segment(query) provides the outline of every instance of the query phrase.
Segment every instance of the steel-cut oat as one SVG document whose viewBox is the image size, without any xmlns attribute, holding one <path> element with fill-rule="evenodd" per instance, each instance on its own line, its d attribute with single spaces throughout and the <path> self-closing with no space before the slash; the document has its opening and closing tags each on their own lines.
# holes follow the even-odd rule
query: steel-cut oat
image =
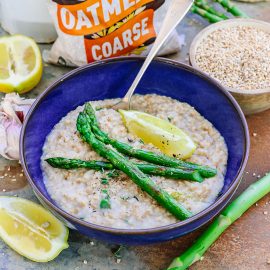
<svg viewBox="0 0 270 270">
<path fill-rule="evenodd" d="M 247 90 L 264 89 L 270 87 L 270 33 L 250 26 L 234 26 L 227 28 L 222 28 L 215 31 L 210 34 L 202 40 L 197 49 L 195 57 L 198 65 L 202 70 L 221 82 L 225 86 L 241 90 Z"/>
<path fill-rule="evenodd" d="M 50 157 L 63 157 L 87 160 L 101 160 L 100 156 L 87 144 L 83 142 L 76 130 L 76 121 L 78 114 L 84 108 L 80 106 L 66 116 L 56 125 L 48 136 L 43 148 L 42 167 L 44 172 L 45 184 L 53 200 L 64 210 L 86 221 L 97 224 L 116 228 L 135 229 L 150 228 L 175 223 L 176 219 L 144 192 L 123 173 L 114 178 L 108 178 L 109 173 L 83 169 L 70 171 L 53 168 L 43 160 Z M 191 106 L 168 97 L 155 95 L 135 95 L 132 101 L 134 109 L 143 111 L 166 120 L 170 119 L 171 123 L 184 130 L 194 141 L 198 146 L 190 161 L 200 164 L 218 168 L 218 173 L 215 177 L 207 179 L 202 183 L 198 183 L 186 181 L 166 179 L 162 177 L 151 177 L 154 181 L 195 214 L 204 209 L 214 201 L 223 187 L 227 161 L 227 148 L 223 138 L 218 131 Z M 153 145 L 145 144 L 138 138 L 129 133 L 123 123 L 120 115 L 117 111 L 110 109 L 97 110 L 96 114 L 102 130 L 108 133 L 111 137 L 129 144 L 134 147 L 159 152 Z M 100 209 L 100 201 L 105 187 L 110 196 L 111 209 Z M 115 104 L 116 100 L 105 100 L 101 101 L 91 102 L 94 107 L 100 107 L 110 103 Z M 104 186 L 102 178 L 107 178 L 110 185 Z"/>
</svg>

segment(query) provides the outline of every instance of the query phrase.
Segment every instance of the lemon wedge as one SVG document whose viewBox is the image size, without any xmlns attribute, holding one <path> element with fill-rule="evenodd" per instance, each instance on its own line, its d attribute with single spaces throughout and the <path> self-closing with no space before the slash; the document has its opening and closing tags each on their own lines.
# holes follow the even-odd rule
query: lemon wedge
<svg viewBox="0 0 270 270">
<path fill-rule="evenodd" d="M 0 237 L 13 249 L 23 256 L 27 257 L 29 259 L 38 262 L 46 262 L 53 259 L 64 249 L 68 247 L 67 241 L 68 235 L 68 229 L 57 219 L 49 212 L 39 205 L 28 200 L 20 198 L 2 196 L 4 197 L 0 197 Z"/>
<path fill-rule="evenodd" d="M 31 90 L 37 85 L 41 78 L 42 74 L 42 60 L 40 51 L 37 45 L 34 40 L 25 36 L 19 35 L 14 35 L 0 38 L 0 91 L 6 93 L 13 92 L 24 93 Z"/>
<path fill-rule="evenodd" d="M 165 154 L 183 159 L 189 158 L 194 152 L 196 148 L 196 145 L 193 141 L 185 132 L 168 122 L 164 120 L 142 112 L 137 111 L 133 111 L 119 110 L 125 124 L 129 131 L 135 135 L 140 138 L 146 143 L 150 143 L 158 148 Z"/>
</svg>

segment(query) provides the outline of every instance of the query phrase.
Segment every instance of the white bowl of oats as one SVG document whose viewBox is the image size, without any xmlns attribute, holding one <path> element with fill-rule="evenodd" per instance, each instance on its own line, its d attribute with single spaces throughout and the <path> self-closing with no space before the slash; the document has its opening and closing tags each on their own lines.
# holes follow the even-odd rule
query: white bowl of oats
<svg viewBox="0 0 270 270">
<path fill-rule="evenodd" d="M 194 39 L 190 48 L 190 61 L 192 66 L 206 73 L 210 76 L 219 81 L 236 99 L 246 115 L 263 111 L 270 108 L 270 23 L 252 19 L 231 19 L 216 23 L 211 25 L 199 33 Z"/>
</svg>

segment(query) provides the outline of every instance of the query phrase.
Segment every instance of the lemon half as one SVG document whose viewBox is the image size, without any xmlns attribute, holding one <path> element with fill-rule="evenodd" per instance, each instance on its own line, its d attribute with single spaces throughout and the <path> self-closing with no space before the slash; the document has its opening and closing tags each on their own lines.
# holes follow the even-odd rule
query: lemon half
<svg viewBox="0 0 270 270">
<path fill-rule="evenodd" d="M 40 262 L 47 262 L 55 258 L 64 249 L 68 247 L 67 239 L 68 237 L 68 229 L 55 217 L 41 206 L 28 200 L 20 198 L 2 196 L 4 197 L 0 197 L 0 237 L 13 249 L 22 255 L 33 261 Z"/>
<path fill-rule="evenodd" d="M 194 152 L 196 148 L 196 145 L 190 137 L 183 131 L 177 127 L 166 121 L 157 117 L 142 112 L 136 111 L 131 111 L 119 110 L 125 124 L 129 131 L 135 135 L 140 138 L 146 143 L 151 143 L 158 148 L 165 154 L 175 157 L 183 159 L 189 158 Z"/>
<path fill-rule="evenodd" d="M 19 35 L 12 36 L 0 37 L 0 91 L 6 93 L 13 92 L 24 93 L 31 90 L 37 85 L 41 78 L 42 74 L 42 59 L 40 51 L 37 45 L 34 40 L 25 36 Z"/>
</svg>

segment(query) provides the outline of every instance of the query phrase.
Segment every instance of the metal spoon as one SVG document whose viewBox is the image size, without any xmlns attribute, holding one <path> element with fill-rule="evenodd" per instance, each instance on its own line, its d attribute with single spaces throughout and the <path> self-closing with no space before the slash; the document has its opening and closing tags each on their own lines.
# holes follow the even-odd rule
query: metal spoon
<svg viewBox="0 0 270 270">
<path fill-rule="evenodd" d="M 189 10 L 193 3 L 193 0 L 171 0 L 171 2 L 164 19 L 163 23 L 151 50 L 150 51 L 136 77 L 125 96 L 119 102 L 115 104 L 110 106 L 112 108 L 116 110 L 121 108 L 122 109 L 130 109 L 131 98 L 134 92 L 144 73 L 155 56 L 168 37 L 178 24 L 183 18 Z"/>
</svg>

